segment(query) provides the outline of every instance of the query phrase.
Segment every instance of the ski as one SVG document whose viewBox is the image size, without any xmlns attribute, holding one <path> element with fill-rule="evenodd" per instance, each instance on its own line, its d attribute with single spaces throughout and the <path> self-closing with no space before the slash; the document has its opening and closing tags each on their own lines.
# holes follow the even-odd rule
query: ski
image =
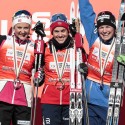
<svg viewBox="0 0 125 125">
<path fill-rule="evenodd" d="M 83 111 L 82 95 L 82 79 L 81 74 L 78 69 L 79 68 L 79 64 L 83 62 L 82 57 L 82 48 L 81 50 L 82 44 L 82 37 L 80 40 L 81 34 L 77 33 L 79 34 L 77 34 L 74 36 L 80 38 L 75 40 L 76 44 L 75 43 L 76 47 L 76 54 L 77 60 L 76 58 L 77 62 L 75 63 L 77 63 L 76 67 L 77 75 L 77 80 L 76 78 L 77 82 L 76 84 L 76 88 L 78 91 L 76 93 L 76 125 L 82 125 Z M 81 41 L 78 41 L 79 40 Z"/>
<path fill-rule="evenodd" d="M 83 113 L 83 103 L 82 98 L 83 96 L 86 97 L 86 93 L 84 90 L 84 96 L 83 94 L 82 96 L 82 92 L 84 81 L 84 75 L 82 75 L 79 71 L 79 64 L 83 62 L 82 57 L 82 49 L 83 47 L 82 36 L 79 32 L 78 27 L 79 29 L 79 19 L 75 19 L 77 20 L 73 20 L 75 21 L 73 22 L 77 29 L 77 32 L 74 37 L 74 48 L 71 48 L 70 51 L 70 69 L 71 73 L 70 90 L 70 99 L 69 116 L 69 125 L 82 125 Z M 87 105 L 87 100 L 86 102 Z M 90 124 L 85 124 L 88 125 Z M 84 99 L 86 100 L 85 98 Z"/>
<path fill-rule="evenodd" d="M 79 71 L 78 70 L 78 66 L 82 60 L 82 54 L 80 49 L 76 48 L 75 44 L 74 43 L 74 48 L 71 48 L 70 51 L 70 67 L 71 75 L 70 90 L 70 106 L 69 110 L 70 122 L 69 121 L 70 125 L 82 125 L 83 109 L 82 104 L 83 106 L 82 101 L 82 86 L 81 75 Z M 75 76 L 75 71 L 77 72 Z M 77 61 L 74 60 L 76 59 Z M 75 77 L 76 76 L 78 77 Z"/>
<path fill-rule="evenodd" d="M 115 101 L 114 113 L 113 122 L 114 125 L 118 125 L 119 118 L 120 112 L 121 103 L 124 90 L 124 82 L 123 78 L 124 66 L 120 64 L 117 65 L 119 65 L 118 76 L 118 86 L 116 90 Z M 124 27 L 125 19 L 125 13 L 124 13 L 121 18 L 121 23 L 122 27 L 121 25 L 122 29 L 121 27 L 122 30 L 121 33 L 122 31 L 121 36 L 121 41 L 120 54 L 125 54 L 125 25 Z"/>
<path fill-rule="evenodd" d="M 75 86 L 75 48 L 70 48 L 70 73 L 71 77 L 70 78 L 70 99 L 69 114 L 69 125 L 75 125 L 76 110 L 76 101 Z"/>
<path fill-rule="evenodd" d="M 125 28 L 124 25 L 125 21 L 124 6 L 124 0 L 122 0 L 121 3 L 119 15 L 118 22 L 117 34 L 115 44 L 115 49 L 114 62 L 112 74 L 112 79 L 110 87 L 109 101 L 109 105 L 108 109 L 106 125 L 118 125 L 120 112 L 121 103 L 122 99 L 123 91 L 123 85 L 124 81 L 123 80 L 123 76 L 124 66 L 118 63 L 117 61 L 117 57 L 121 54 L 125 54 L 125 30 L 124 32 Z"/>
</svg>

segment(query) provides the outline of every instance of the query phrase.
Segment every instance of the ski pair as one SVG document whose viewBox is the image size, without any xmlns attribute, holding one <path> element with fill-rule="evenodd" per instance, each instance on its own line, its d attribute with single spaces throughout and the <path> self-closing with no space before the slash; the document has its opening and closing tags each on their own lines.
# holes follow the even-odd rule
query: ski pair
<svg viewBox="0 0 125 125">
<path fill-rule="evenodd" d="M 119 121 L 120 110 L 122 99 L 123 94 L 124 90 L 124 82 L 123 78 L 124 66 L 117 62 L 117 57 L 121 54 L 125 54 L 125 15 L 124 11 L 125 7 L 124 8 L 125 3 L 124 0 L 121 1 L 119 16 L 118 20 L 118 24 L 115 45 L 115 49 L 114 62 L 112 74 L 112 79 L 110 87 L 109 101 L 109 105 L 108 109 L 106 125 L 118 125 Z"/>
<path fill-rule="evenodd" d="M 75 44 L 74 43 L 74 47 L 70 49 L 70 67 L 71 75 L 70 79 L 71 77 L 70 84 L 70 109 L 69 113 L 70 119 L 70 125 L 82 125 L 83 110 L 82 99 L 82 84 L 81 75 L 79 71 L 78 70 L 78 66 L 81 62 L 82 64 L 82 53 L 80 49 L 81 48 L 76 48 Z M 76 77 L 77 75 L 77 79 Z"/>
<path fill-rule="evenodd" d="M 85 125 L 89 125 L 88 112 L 86 96 L 84 76 L 84 74 L 81 74 L 79 71 L 79 64 L 83 63 L 82 54 L 83 45 L 82 36 L 79 32 L 80 24 L 79 26 L 80 22 L 79 24 L 79 19 L 76 19 L 75 22 L 75 24 L 77 32 L 74 37 L 74 47 L 72 48 L 70 48 L 70 76 L 71 74 L 70 81 L 70 99 L 69 116 L 69 125 L 82 125 L 83 113 L 83 103 L 82 98 L 84 98 L 84 103 L 86 118 L 86 122 L 87 124 Z"/>
</svg>

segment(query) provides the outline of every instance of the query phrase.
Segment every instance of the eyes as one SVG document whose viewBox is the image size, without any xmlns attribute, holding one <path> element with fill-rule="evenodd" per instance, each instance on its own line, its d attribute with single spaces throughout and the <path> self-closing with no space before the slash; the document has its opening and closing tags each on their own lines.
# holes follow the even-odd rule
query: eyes
<svg viewBox="0 0 125 125">
<path fill-rule="evenodd" d="M 100 29 L 110 29 L 111 28 L 112 30 L 112 27 L 108 25 L 103 25 L 98 28 Z"/>
<path fill-rule="evenodd" d="M 26 23 L 19 23 L 17 24 L 16 24 L 14 28 L 16 29 L 14 30 L 29 30 L 30 29 L 30 25 Z"/>
<path fill-rule="evenodd" d="M 22 27 L 20 26 L 16 28 L 19 30 L 23 30 L 21 29 L 25 30 L 29 30 L 29 27 Z"/>
<path fill-rule="evenodd" d="M 63 33 L 67 32 L 67 29 L 58 30 L 56 29 L 52 32 L 57 33 Z"/>
</svg>

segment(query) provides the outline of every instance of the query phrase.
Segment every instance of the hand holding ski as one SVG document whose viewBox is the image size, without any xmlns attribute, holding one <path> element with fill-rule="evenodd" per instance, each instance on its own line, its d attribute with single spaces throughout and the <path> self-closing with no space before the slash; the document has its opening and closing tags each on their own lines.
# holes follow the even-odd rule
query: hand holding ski
<svg viewBox="0 0 125 125">
<path fill-rule="evenodd" d="M 71 28 L 70 26 L 70 29 L 74 30 L 71 33 L 74 39 L 74 48 L 71 48 L 70 55 L 70 59 L 71 75 L 71 81 L 70 88 L 71 86 L 70 93 L 70 113 L 69 111 L 70 117 L 70 125 L 82 125 L 83 112 L 82 95 L 82 82 L 84 85 L 84 75 L 82 75 L 79 71 L 79 65 L 83 62 L 82 57 L 82 51 L 83 45 L 82 36 L 79 32 L 80 28 L 80 24 L 79 19 L 75 19 L 77 20 L 73 20 L 72 27 L 73 27 L 75 28 Z M 84 97 L 86 98 L 86 92 L 83 90 L 85 93 Z M 87 125 L 89 125 L 88 119 L 86 122 L 88 122 Z M 75 72 L 76 70 L 76 74 L 75 76 Z M 89 109 L 85 110 L 86 111 Z M 76 67 L 74 66 L 76 65 Z M 76 61 L 76 64 L 75 63 Z M 86 103 L 87 105 L 87 102 Z"/>
</svg>

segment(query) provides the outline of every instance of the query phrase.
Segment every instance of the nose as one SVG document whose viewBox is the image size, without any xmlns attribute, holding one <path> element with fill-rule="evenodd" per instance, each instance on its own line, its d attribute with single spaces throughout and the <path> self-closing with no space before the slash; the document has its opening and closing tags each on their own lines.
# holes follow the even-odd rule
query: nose
<svg viewBox="0 0 125 125">
<path fill-rule="evenodd" d="M 107 32 L 107 28 L 104 27 L 103 30 L 104 34 L 105 33 Z"/>
<path fill-rule="evenodd" d="M 21 30 L 21 33 L 25 33 L 25 29 L 23 27 Z"/>
<path fill-rule="evenodd" d="M 58 32 L 58 36 L 61 37 L 62 36 L 62 32 Z"/>
</svg>

